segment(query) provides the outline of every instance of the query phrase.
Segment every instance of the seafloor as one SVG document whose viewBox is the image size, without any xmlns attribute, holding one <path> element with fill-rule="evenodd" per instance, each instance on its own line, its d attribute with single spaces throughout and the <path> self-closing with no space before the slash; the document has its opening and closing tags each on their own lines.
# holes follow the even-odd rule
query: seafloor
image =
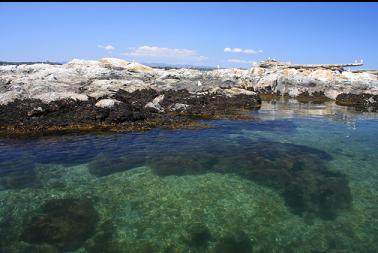
<svg viewBox="0 0 378 253">
<path fill-rule="evenodd" d="M 215 128 L 180 130 L 166 130 L 156 129 L 141 133 L 113 134 L 74 134 L 24 139 L 0 139 L 0 252 L 374 252 L 378 252 L 378 113 L 357 112 L 350 108 L 337 106 L 332 103 L 319 105 L 303 104 L 291 100 L 263 102 L 261 110 L 252 113 L 255 121 L 211 121 Z"/>
</svg>

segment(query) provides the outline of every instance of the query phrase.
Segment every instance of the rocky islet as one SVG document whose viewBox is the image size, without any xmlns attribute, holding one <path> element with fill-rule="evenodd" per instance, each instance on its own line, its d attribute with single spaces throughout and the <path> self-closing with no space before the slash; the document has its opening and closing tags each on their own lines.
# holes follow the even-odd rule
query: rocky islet
<svg viewBox="0 0 378 253">
<path fill-rule="evenodd" d="M 261 98 L 281 96 L 295 97 L 300 101 L 322 102 L 328 100 L 336 100 L 337 104 L 355 106 L 363 110 L 376 111 L 378 104 L 378 82 L 376 73 L 345 70 L 344 65 L 302 65 L 286 64 L 272 60 L 263 61 L 250 69 L 219 69 L 209 70 L 187 69 L 170 69 L 152 68 L 141 64 L 113 58 L 105 58 L 97 61 L 76 59 L 62 65 L 42 64 L 0 65 L 0 115 L 1 131 L 7 133 L 23 133 L 56 131 L 89 130 L 99 129 L 123 131 L 143 130 L 158 127 L 170 127 L 175 128 L 200 126 L 194 119 L 244 118 L 240 111 L 258 109 L 261 103 Z"/>
</svg>

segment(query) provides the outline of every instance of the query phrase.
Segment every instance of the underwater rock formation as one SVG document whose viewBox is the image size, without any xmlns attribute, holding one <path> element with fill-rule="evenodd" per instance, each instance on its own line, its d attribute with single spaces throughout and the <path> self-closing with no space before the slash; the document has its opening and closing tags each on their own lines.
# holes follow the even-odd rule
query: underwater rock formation
<svg viewBox="0 0 378 253">
<path fill-rule="evenodd" d="M 203 224 L 202 224 L 197 223 L 193 224 L 188 228 L 189 238 L 187 238 L 187 243 L 190 248 L 199 249 L 205 250 L 208 246 L 209 242 L 214 240 L 214 238 L 211 234 L 208 228 Z"/>
<path fill-rule="evenodd" d="M 55 247 L 60 250 L 68 251 L 77 249 L 95 232 L 96 224 L 99 218 L 97 212 L 94 208 L 91 201 L 87 199 L 69 199 L 53 199 L 45 202 L 35 214 L 25 218 L 26 219 L 23 230 L 20 236 L 20 239 L 31 244 L 47 244 Z"/>
<path fill-rule="evenodd" d="M 84 247 L 87 253 L 95 253 L 99 252 L 104 253 L 120 253 L 125 252 L 125 250 L 123 246 L 119 241 L 115 239 L 116 226 L 114 225 L 112 221 L 108 220 L 103 223 L 99 225 L 98 226 L 96 234 L 90 239 L 85 243 Z"/>
<path fill-rule="evenodd" d="M 233 233 L 232 233 L 225 236 L 221 238 L 220 239 L 217 243 L 214 252 L 217 253 L 231 253 L 235 252 L 242 253 L 249 253 L 253 252 L 253 246 L 251 241 L 246 233 L 242 231 L 238 231 Z"/>
<path fill-rule="evenodd" d="M 127 170 L 141 166 L 145 164 L 146 159 L 144 155 L 140 154 L 136 155 L 131 154 L 126 157 L 118 157 L 114 158 L 108 155 L 99 155 L 87 165 L 90 173 L 98 177 L 106 176 L 110 174 Z"/>
<path fill-rule="evenodd" d="M 304 146 L 286 143 L 279 143 L 267 141 L 259 141 L 237 149 L 223 159 L 215 169 L 223 173 L 235 173 L 249 179 L 277 189 L 283 196 L 287 205 L 291 208 L 294 213 L 301 214 L 310 213 L 324 219 L 334 219 L 339 211 L 347 209 L 351 206 L 352 198 L 347 178 L 341 173 L 329 171 L 325 163 L 326 160 L 333 159 L 325 152 Z"/>
<path fill-rule="evenodd" d="M 233 173 L 248 179 L 276 189 L 280 192 L 289 208 L 296 214 L 317 216 L 324 219 L 334 219 L 340 210 L 347 210 L 351 205 L 352 199 L 346 176 L 338 172 L 328 171 L 325 161 L 333 159 L 330 155 L 323 151 L 301 145 L 273 142 L 265 140 L 254 141 L 246 140 L 241 140 L 239 145 L 235 145 L 218 143 L 214 149 L 214 146 L 208 147 L 206 151 L 182 155 L 177 150 L 177 155 L 158 158 L 148 163 L 152 170 L 159 176 L 199 174 L 208 172 Z"/>
<path fill-rule="evenodd" d="M 208 172 L 216 162 L 216 157 L 209 154 L 193 153 L 189 154 L 183 153 L 177 153 L 173 155 L 165 155 L 165 154 L 160 157 L 154 157 L 148 161 L 147 165 L 151 167 L 154 172 L 155 173 L 160 176 L 165 176 L 174 175 L 179 176 L 195 174 L 200 174 Z"/>
</svg>

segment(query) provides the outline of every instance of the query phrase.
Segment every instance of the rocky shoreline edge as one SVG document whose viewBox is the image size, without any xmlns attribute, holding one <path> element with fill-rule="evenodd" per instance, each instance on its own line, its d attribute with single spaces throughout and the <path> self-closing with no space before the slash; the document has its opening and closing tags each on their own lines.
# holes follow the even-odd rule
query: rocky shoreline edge
<svg viewBox="0 0 378 253">
<path fill-rule="evenodd" d="M 235 92 L 235 89 L 222 89 L 212 93 L 208 92 L 193 94 L 186 90 L 175 91 L 171 90 L 159 92 L 152 89 L 147 89 L 130 92 L 119 90 L 110 97 L 96 99 L 92 98 L 85 101 L 70 99 L 63 99 L 45 103 L 39 99 L 17 99 L 5 105 L 0 106 L 1 132 L 8 135 L 39 134 L 79 131 L 101 131 L 124 132 L 149 130 L 156 127 L 165 128 L 199 128 L 210 127 L 199 120 L 224 119 L 230 119 L 247 120 L 253 118 L 242 111 L 259 109 L 262 100 L 254 92 L 244 91 L 246 93 L 229 96 L 224 95 L 228 92 Z"/>
<path fill-rule="evenodd" d="M 262 99 L 274 99 L 282 97 L 295 98 L 300 102 L 322 103 L 334 99 L 338 105 L 352 106 L 361 111 L 378 111 L 378 76 L 374 73 L 345 71 L 343 65 L 290 65 L 271 60 L 262 62 L 249 70 L 233 69 L 202 70 L 188 69 L 159 69 L 112 58 L 107 58 L 97 61 L 74 60 L 64 65 L 37 64 L 27 65 L 10 65 L 0 66 L 0 135 L 28 135 L 78 131 L 111 131 L 122 132 L 147 130 L 158 127 L 163 128 L 193 128 L 210 126 L 200 120 L 223 119 L 249 120 L 254 118 L 242 112 L 260 109 Z"/>
</svg>

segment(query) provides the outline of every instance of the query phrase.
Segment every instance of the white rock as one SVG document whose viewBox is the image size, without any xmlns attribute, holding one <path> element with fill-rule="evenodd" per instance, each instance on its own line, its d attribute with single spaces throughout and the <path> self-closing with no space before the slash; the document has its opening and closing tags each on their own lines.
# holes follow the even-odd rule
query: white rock
<svg viewBox="0 0 378 253">
<path fill-rule="evenodd" d="M 129 71 L 141 73 L 150 73 L 154 72 L 154 69 L 150 67 L 137 63 L 129 63 L 131 64 L 127 65 L 126 69 Z"/>
<path fill-rule="evenodd" d="M 98 61 L 101 63 L 106 65 L 115 66 L 113 67 L 127 68 L 127 66 L 131 63 L 127 61 L 122 59 L 114 58 L 103 58 Z"/>
<path fill-rule="evenodd" d="M 163 94 L 164 95 L 160 95 L 153 99 L 152 103 L 156 104 L 161 103 L 164 99 L 165 95 Z"/>
<path fill-rule="evenodd" d="M 341 75 L 349 79 L 354 80 L 377 80 L 377 76 L 373 74 L 364 72 L 362 73 L 355 73 L 347 71 L 343 71 Z"/>
<path fill-rule="evenodd" d="M 255 92 L 243 89 L 234 87 L 227 89 L 217 89 L 216 91 L 221 93 L 229 97 L 231 97 L 242 94 L 249 95 L 256 95 L 256 93 Z"/>
<path fill-rule="evenodd" d="M 322 81 L 333 81 L 335 76 L 335 73 L 332 71 L 330 70 L 319 69 L 312 71 L 309 75 L 309 77 L 316 78 Z"/>
<path fill-rule="evenodd" d="M 366 101 L 370 103 L 372 104 L 377 102 L 375 100 L 373 97 L 371 97 Z"/>
<path fill-rule="evenodd" d="M 257 66 L 250 69 L 250 74 L 254 75 L 261 76 L 265 73 L 265 69 Z"/>
<path fill-rule="evenodd" d="M 169 108 L 170 111 L 183 111 L 189 108 L 190 106 L 188 104 L 176 103 L 172 105 Z"/>
<path fill-rule="evenodd" d="M 120 101 L 113 99 L 102 99 L 98 101 L 95 105 L 96 107 L 107 108 L 112 107 L 116 104 L 121 102 Z"/>
<path fill-rule="evenodd" d="M 164 112 L 164 108 L 159 104 L 154 104 L 153 102 L 149 102 L 144 106 L 147 108 L 152 108 L 158 111 L 159 112 Z"/>
<path fill-rule="evenodd" d="M 206 71 L 191 69 L 154 69 L 138 63 L 130 63 L 122 59 L 110 58 L 104 58 L 99 60 L 86 60 L 74 59 L 67 64 L 59 65 L 42 64 L 18 65 L 6 65 L 0 66 L 0 104 L 6 104 L 17 98 L 23 99 L 28 98 L 39 98 L 46 102 L 64 98 L 70 98 L 82 100 L 86 100 L 89 96 L 97 99 L 103 96 L 108 96 L 121 89 L 131 92 L 138 90 L 151 88 L 160 91 L 172 89 L 186 89 L 190 92 L 201 92 L 213 89 L 216 93 L 219 87 L 232 87 L 224 93 L 231 96 L 241 91 L 232 88 L 252 88 L 256 90 L 271 87 L 274 92 L 289 93 L 294 96 L 306 91 L 311 94 L 316 91 L 323 93 L 334 100 L 339 93 L 370 94 L 378 94 L 378 83 L 377 76 L 366 72 L 356 73 L 345 71 L 341 74 L 334 71 L 321 69 L 313 70 L 309 69 L 279 68 L 264 68 L 256 66 L 250 70 L 234 69 L 221 69 Z M 157 108 L 159 103 L 153 103 Z"/>
<path fill-rule="evenodd" d="M 159 104 L 164 100 L 164 94 L 162 95 L 160 95 L 155 98 L 150 102 L 149 102 L 144 106 L 147 108 L 152 108 L 158 111 L 159 112 L 164 112 L 164 108 Z"/>
</svg>

